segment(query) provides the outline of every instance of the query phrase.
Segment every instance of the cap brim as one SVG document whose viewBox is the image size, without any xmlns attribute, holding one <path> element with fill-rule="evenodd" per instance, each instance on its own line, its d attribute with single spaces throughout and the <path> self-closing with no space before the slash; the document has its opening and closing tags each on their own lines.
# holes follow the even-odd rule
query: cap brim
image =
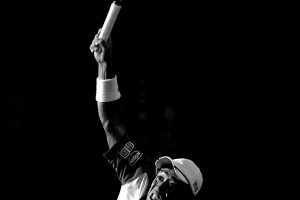
<svg viewBox="0 0 300 200">
<path fill-rule="evenodd" d="M 174 169 L 175 172 L 179 179 L 183 181 L 185 183 L 189 184 L 187 180 L 183 175 L 183 174 L 178 168 L 174 162 L 171 158 L 167 156 L 164 156 L 156 160 L 155 164 L 156 168 L 156 175 L 160 169 L 163 168 Z"/>
<path fill-rule="evenodd" d="M 155 165 L 156 169 L 156 173 L 157 173 L 159 169 L 164 168 L 174 169 L 174 165 L 173 161 L 170 157 L 166 156 L 164 156 L 156 160 Z"/>
</svg>

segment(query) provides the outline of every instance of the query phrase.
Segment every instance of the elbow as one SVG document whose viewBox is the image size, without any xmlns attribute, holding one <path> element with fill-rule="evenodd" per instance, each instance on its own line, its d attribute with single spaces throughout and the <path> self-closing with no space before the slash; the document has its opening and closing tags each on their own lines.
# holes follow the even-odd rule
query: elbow
<svg viewBox="0 0 300 200">
<path fill-rule="evenodd" d="M 103 127 L 107 137 L 109 137 L 116 141 L 120 140 L 119 139 L 127 134 L 124 126 L 125 125 L 119 124 L 114 123 L 109 120 L 105 120 L 103 123 Z"/>
</svg>

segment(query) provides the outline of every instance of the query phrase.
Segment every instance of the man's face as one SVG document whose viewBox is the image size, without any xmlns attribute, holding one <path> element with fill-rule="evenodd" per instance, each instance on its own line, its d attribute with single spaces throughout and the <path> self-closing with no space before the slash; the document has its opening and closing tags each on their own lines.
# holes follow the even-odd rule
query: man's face
<svg viewBox="0 0 300 200">
<path fill-rule="evenodd" d="M 147 200 L 169 200 L 173 199 L 171 197 L 179 191 L 180 193 L 180 189 L 184 183 L 178 178 L 174 170 L 165 168 L 162 168 L 157 174 L 151 185 L 151 186 L 147 195 Z"/>
</svg>

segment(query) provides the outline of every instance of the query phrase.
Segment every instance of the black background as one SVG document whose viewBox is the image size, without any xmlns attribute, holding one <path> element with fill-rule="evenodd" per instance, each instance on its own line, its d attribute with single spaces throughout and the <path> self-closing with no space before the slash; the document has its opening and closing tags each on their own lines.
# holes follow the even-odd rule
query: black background
<svg viewBox="0 0 300 200">
<path fill-rule="evenodd" d="M 215 2 L 195 4 L 191 2 L 167 2 L 166 1 L 128 1 L 122 8 L 112 33 L 115 63 L 119 74 L 119 83 L 124 103 L 129 134 L 144 146 L 146 152 L 156 157 L 168 155 L 174 158 L 183 157 L 192 159 L 202 170 L 204 183 L 199 195 L 199 199 L 211 199 L 215 197 L 238 196 L 244 187 L 239 184 L 242 180 L 254 179 L 255 175 L 243 168 L 256 167 L 256 163 L 250 162 L 252 148 L 248 148 L 262 129 L 258 128 L 264 121 L 265 111 L 261 109 L 258 117 L 257 109 L 263 105 L 261 89 L 253 96 L 256 85 L 261 81 L 260 65 L 265 64 L 258 61 L 262 55 L 264 44 L 260 44 L 258 52 L 255 44 L 258 35 L 262 36 L 260 26 L 254 28 L 253 20 L 260 13 L 259 9 L 250 9 L 253 5 L 244 5 Z M 4 152 L 8 191 L 11 198 L 26 197 L 33 199 L 62 198 L 101 199 L 112 200 L 116 199 L 119 191 L 119 185 L 113 170 L 101 155 L 107 150 L 106 140 L 98 117 L 95 96 L 95 88 L 97 73 L 97 65 L 89 49 L 90 44 L 98 30 L 102 25 L 109 9 L 111 1 L 104 0 L 96 2 L 44 3 L 18 3 L 6 5 L 1 8 L 8 12 L 2 12 L 2 43 L 5 51 L 2 72 L 3 119 L 5 133 Z M 141 111 L 147 112 L 147 120 L 142 122 L 138 116 Z M 146 105 L 138 104 L 142 94 L 145 94 Z M 169 128 L 167 116 L 171 117 Z M 171 132 L 171 137 L 167 136 L 167 131 Z"/>
</svg>

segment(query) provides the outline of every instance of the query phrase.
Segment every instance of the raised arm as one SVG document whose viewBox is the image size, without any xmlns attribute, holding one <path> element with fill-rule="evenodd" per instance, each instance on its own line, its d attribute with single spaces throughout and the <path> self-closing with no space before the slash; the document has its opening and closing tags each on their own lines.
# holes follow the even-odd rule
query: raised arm
<svg viewBox="0 0 300 200">
<path fill-rule="evenodd" d="M 126 136 L 126 132 L 124 122 L 123 110 L 122 105 L 120 99 L 120 94 L 118 89 L 117 80 L 117 75 L 115 71 L 114 66 L 112 55 L 112 41 L 110 37 L 107 42 L 98 38 L 101 28 L 96 35 L 90 47 L 91 52 L 93 53 L 98 65 L 97 89 L 96 96 L 99 117 L 103 126 L 104 130 L 106 134 L 107 142 L 110 149 L 121 137 Z"/>
</svg>

